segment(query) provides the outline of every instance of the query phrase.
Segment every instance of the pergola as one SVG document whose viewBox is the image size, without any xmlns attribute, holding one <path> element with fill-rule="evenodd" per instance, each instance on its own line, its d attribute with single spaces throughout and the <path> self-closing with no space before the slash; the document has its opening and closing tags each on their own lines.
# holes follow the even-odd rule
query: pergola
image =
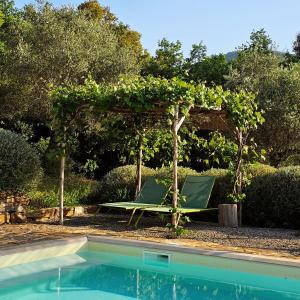
<svg viewBox="0 0 300 300">
<path fill-rule="evenodd" d="M 176 209 L 178 205 L 178 181 L 177 176 L 178 154 L 178 132 L 183 123 L 189 124 L 203 130 L 211 130 L 232 131 L 242 137 L 247 124 L 256 124 L 259 118 L 254 100 L 254 96 L 245 92 L 233 93 L 226 91 L 219 87 L 209 88 L 191 83 L 187 83 L 175 78 L 171 80 L 149 77 L 145 78 L 139 77 L 133 80 L 122 81 L 117 85 L 105 87 L 88 80 L 84 85 L 66 88 L 58 88 L 52 94 L 54 101 L 55 114 L 58 121 L 57 131 L 61 144 L 62 153 L 61 168 L 61 183 L 60 192 L 61 222 L 63 222 L 63 191 L 65 147 L 67 140 L 66 132 L 80 115 L 87 112 L 98 113 L 107 112 L 141 120 L 150 120 L 164 124 L 168 124 L 173 137 L 173 149 L 172 206 Z M 142 156 L 140 152 L 137 165 L 137 188 L 141 188 L 141 174 Z M 176 228 L 177 220 L 177 215 L 173 212 L 172 223 Z M 246 108 L 241 106 L 247 104 Z"/>
</svg>

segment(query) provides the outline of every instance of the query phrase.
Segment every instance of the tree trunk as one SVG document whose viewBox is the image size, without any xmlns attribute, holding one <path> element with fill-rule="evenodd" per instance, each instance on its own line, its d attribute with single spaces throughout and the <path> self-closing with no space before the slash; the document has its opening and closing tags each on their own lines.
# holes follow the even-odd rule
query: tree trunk
<svg viewBox="0 0 300 300">
<path fill-rule="evenodd" d="M 63 139 L 61 149 L 62 150 L 60 162 L 60 177 L 59 196 L 59 222 L 62 226 L 64 222 L 64 214 L 63 216 L 64 210 L 64 185 L 65 169 L 66 151 L 65 153 L 66 141 L 66 128 L 64 128 Z"/>
<path fill-rule="evenodd" d="M 63 217 L 64 201 L 64 182 L 65 164 L 65 155 L 61 156 L 60 165 L 60 179 L 59 196 L 59 222 L 62 226 L 64 221 Z"/>
<path fill-rule="evenodd" d="M 220 204 L 218 207 L 218 216 L 219 224 L 220 226 L 229 227 L 238 227 L 238 214 L 237 205 L 235 204 Z"/>
<path fill-rule="evenodd" d="M 243 176 L 241 168 L 242 168 L 243 160 L 244 141 L 243 134 L 242 132 L 238 131 L 237 134 L 237 139 L 239 144 L 237 158 L 237 165 L 235 174 L 234 187 L 233 193 L 236 195 L 240 195 L 242 192 Z M 242 204 L 243 203 L 239 202 L 238 209 L 238 216 L 239 226 L 243 225 L 242 224 Z"/>
<path fill-rule="evenodd" d="M 144 136 L 140 135 L 139 140 L 138 150 L 137 161 L 136 178 L 136 185 L 135 194 L 135 198 L 137 198 L 139 194 L 141 189 L 142 177 L 142 166 L 143 148 L 143 137 Z"/>
<path fill-rule="evenodd" d="M 177 173 L 178 169 L 177 165 L 178 163 L 178 129 L 179 113 L 179 109 L 178 104 L 175 109 L 175 113 L 172 126 L 173 142 L 173 181 L 172 188 L 173 192 L 172 205 L 173 209 L 176 209 L 178 205 L 178 177 Z M 177 227 L 178 218 L 176 212 L 172 212 L 172 224 L 176 229 Z"/>
</svg>

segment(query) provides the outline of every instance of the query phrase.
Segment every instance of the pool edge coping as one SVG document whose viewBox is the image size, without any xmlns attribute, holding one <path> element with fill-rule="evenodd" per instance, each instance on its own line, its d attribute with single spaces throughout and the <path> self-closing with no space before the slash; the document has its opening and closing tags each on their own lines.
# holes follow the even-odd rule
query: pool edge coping
<svg viewBox="0 0 300 300">
<path fill-rule="evenodd" d="M 234 252 L 235 251 L 206 249 L 195 247 L 191 247 L 175 244 L 175 242 L 170 242 L 170 244 L 157 242 L 116 237 L 112 236 L 90 235 L 80 235 L 82 236 L 67 237 L 49 240 L 36 241 L 19 245 L 11 245 L 0 249 L 0 257 L 20 253 L 27 251 L 43 249 L 48 246 L 49 247 L 59 246 L 79 242 L 98 242 L 135 247 L 153 248 L 157 250 L 180 252 L 186 254 L 192 254 L 215 257 L 227 259 L 235 259 L 245 261 L 280 265 L 290 267 L 295 267 L 300 268 L 300 260 L 296 259 L 287 258 L 253 254 Z"/>
<path fill-rule="evenodd" d="M 210 256 L 227 259 L 236 259 L 250 262 L 254 262 L 272 264 L 294 267 L 300 268 L 300 260 L 280 257 L 271 257 L 264 255 L 251 254 L 245 253 L 241 253 L 232 251 L 224 250 L 219 250 L 203 249 L 196 247 L 192 247 L 177 245 L 174 243 L 167 244 L 149 241 L 127 239 L 110 236 L 106 236 L 88 235 L 86 240 L 93 242 L 101 242 L 111 244 L 116 244 L 120 245 L 138 247 L 151 248 L 155 248 L 156 250 L 160 250 L 180 252 L 186 254 L 193 254 L 206 256 Z"/>
<path fill-rule="evenodd" d="M 88 240 L 87 236 L 83 235 L 82 236 L 70 237 L 60 238 L 48 240 L 35 241 L 17 245 L 11 245 L 0 249 L 0 257 L 3 256 L 11 255 L 28 251 L 43 249 L 48 246 L 49 247 L 62 246 L 67 244 L 71 244 L 76 242 L 88 242 Z"/>
</svg>

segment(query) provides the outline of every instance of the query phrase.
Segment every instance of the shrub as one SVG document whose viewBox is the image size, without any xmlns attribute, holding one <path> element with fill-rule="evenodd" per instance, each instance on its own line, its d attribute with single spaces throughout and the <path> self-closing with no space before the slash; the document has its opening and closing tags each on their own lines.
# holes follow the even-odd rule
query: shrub
<svg viewBox="0 0 300 300">
<path fill-rule="evenodd" d="M 188 175 L 198 175 L 200 174 L 196 171 L 192 169 L 185 167 L 178 167 L 178 185 L 179 189 L 181 189 L 183 185 L 185 178 Z M 173 169 L 170 167 L 163 167 L 161 168 L 156 170 L 156 176 L 159 178 L 172 178 Z"/>
<path fill-rule="evenodd" d="M 214 176 L 215 178 L 215 182 L 211 196 L 209 203 L 209 207 L 218 207 L 218 204 L 222 204 L 230 202 L 227 199 L 227 194 L 231 192 L 232 186 L 231 182 L 230 177 L 227 170 L 225 169 L 213 169 L 215 168 L 208 170 L 201 173 L 201 175 L 210 176 Z"/>
<path fill-rule="evenodd" d="M 105 202 L 128 201 L 134 199 L 136 176 L 136 165 L 128 165 L 126 166 L 118 167 L 112 170 L 105 175 L 100 181 L 98 185 L 95 197 L 98 197 L 97 202 L 101 203 Z M 142 181 L 144 181 L 145 177 L 155 175 L 155 170 L 142 166 Z"/>
<path fill-rule="evenodd" d="M 247 199 L 244 204 L 243 215 L 244 213 L 244 222 L 251 225 L 272 227 L 277 226 L 300 228 L 300 166 L 296 166 L 294 167 L 286 167 L 280 168 L 277 172 L 273 172 L 255 177 L 251 185 L 246 189 Z"/>
<path fill-rule="evenodd" d="M 32 183 L 38 179 L 41 174 L 41 166 L 37 151 L 29 144 L 26 141 L 22 136 L 7 130 L 0 129 L 0 190 L 15 191 L 23 191 L 29 188 Z"/>
<path fill-rule="evenodd" d="M 298 166 L 296 165 L 300 166 L 300 154 L 296 154 L 294 155 L 290 155 L 285 161 L 281 163 L 281 166 Z"/>
<path fill-rule="evenodd" d="M 229 203 L 231 202 L 227 199 L 227 194 L 232 192 L 232 186 L 231 179 L 226 169 L 211 169 L 201 173 L 202 175 L 211 176 L 215 176 L 215 183 L 209 203 L 209 207 L 216 207 L 220 204 Z M 277 169 L 268 165 L 257 163 L 255 164 L 249 164 L 247 167 L 249 172 L 252 176 L 254 181 L 256 177 L 276 172 Z"/>
<path fill-rule="evenodd" d="M 254 177 L 261 176 L 267 174 L 275 173 L 277 170 L 276 168 L 269 165 L 264 164 L 260 163 L 256 163 L 254 164 L 250 164 L 245 167 L 248 168 L 249 173 Z"/>
<path fill-rule="evenodd" d="M 81 176 L 70 174 L 65 178 L 64 195 L 64 202 L 65 206 L 69 206 L 88 203 L 92 202 L 95 190 L 97 183 L 96 181 L 87 179 Z M 59 177 L 53 177 L 45 176 L 39 183 L 36 189 L 28 192 L 27 195 L 30 199 L 29 207 L 36 208 L 53 207 L 58 206 L 58 195 Z"/>
</svg>

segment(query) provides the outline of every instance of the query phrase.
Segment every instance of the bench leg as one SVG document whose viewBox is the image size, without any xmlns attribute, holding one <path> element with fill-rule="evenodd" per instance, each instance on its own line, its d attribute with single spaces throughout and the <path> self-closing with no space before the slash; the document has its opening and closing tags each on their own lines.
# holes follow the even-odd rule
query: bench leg
<svg viewBox="0 0 300 300">
<path fill-rule="evenodd" d="M 141 214 L 139 216 L 136 221 L 134 227 L 135 225 L 135 229 L 138 225 L 138 224 L 144 213 L 144 210 L 142 210 Z"/>
<path fill-rule="evenodd" d="M 130 218 L 127 225 L 130 225 L 132 221 L 134 215 L 137 209 L 138 208 L 134 208 L 133 210 Z"/>
<path fill-rule="evenodd" d="M 98 216 L 96 215 L 99 214 L 100 211 L 102 207 L 100 206 L 99 206 L 94 214 L 94 217 Z"/>
</svg>

